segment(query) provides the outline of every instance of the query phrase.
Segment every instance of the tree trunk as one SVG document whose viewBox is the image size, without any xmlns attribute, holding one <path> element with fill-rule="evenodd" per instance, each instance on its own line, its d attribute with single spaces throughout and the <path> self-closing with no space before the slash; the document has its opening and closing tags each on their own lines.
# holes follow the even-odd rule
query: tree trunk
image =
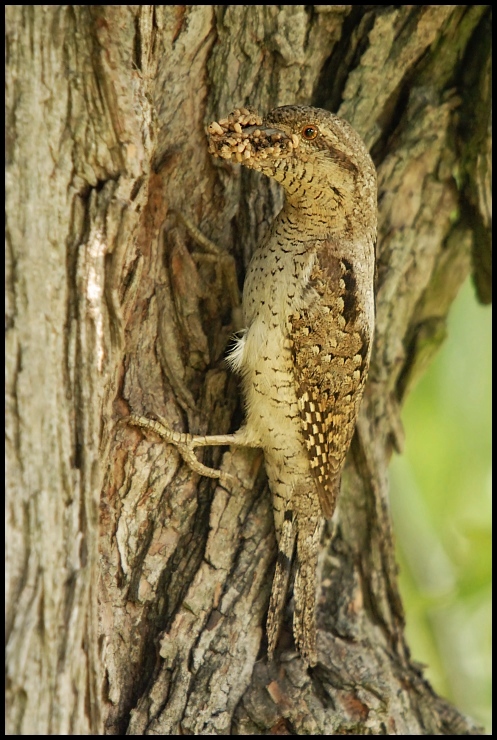
<svg viewBox="0 0 497 740">
<path fill-rule="evenodd" d="M 399 404 L 440 343 L 449 306 L 471 268 L 481 301 L 489 301 L 490 55 L 489 6 L 7 6 L 7 272 L 7 734 L 469 734 L 479 730 L 435 693 L 408 656 L 387 501 L 387 467 L 393 448 L 401 448 Z M 239 385 L 222 360 L 234 327 L 227 279 L 230 263 L 201 251 L 173 211 L 186 215 L 235 260 L 240 286 L 252 251 L 283 202 L 277 186 L 260 175 L 214 161 L 208 153 L 204 125 L 243 104 L 262 110 L 293 103 L 326 107 L 347 119 L 365 139 L 378 169 L 379 205 L 377 324 L 372 367 L 356 433 L 343 478 L 339 508 L 323 539 L 317 668 L 307 670 L 292 646 L 290 614 L 275 664 L 267 664 L 264 628 L 276 552 L 272 515 L 261 452 L 211 450 L 198 454 L 204 462 L 230 471 L 240 483 L 232 492 L 189 471 L 173 447 L 118 421 L 129 413 L 163 416 L 175 430 L 221 434 L 240 425 Z"/>
</svg>

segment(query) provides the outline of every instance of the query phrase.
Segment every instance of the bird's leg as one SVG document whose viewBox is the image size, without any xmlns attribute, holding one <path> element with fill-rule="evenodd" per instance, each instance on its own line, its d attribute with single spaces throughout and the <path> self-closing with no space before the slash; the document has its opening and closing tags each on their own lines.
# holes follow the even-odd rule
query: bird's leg
<svg viewBox="0 0 497 740">
<path fill-rule="evenodd" d="M 158 421 L 135 415 L 131 415 L 122 421 L 155 433 L 167 443 L 175 446 L 183 459 L 192 470 L 202 476 L 217 479 L 224 486 L 232 481 L 232 476 L 220 470 L 203 465 L 194 454 L 194 448 L 205 446 L 225 446 L 260 447 L 258 443 L 249 437 L 243 427 L 234 434 L 203 436 L 177 432 L 169 428 L 164 420 Z"/>
</svg>

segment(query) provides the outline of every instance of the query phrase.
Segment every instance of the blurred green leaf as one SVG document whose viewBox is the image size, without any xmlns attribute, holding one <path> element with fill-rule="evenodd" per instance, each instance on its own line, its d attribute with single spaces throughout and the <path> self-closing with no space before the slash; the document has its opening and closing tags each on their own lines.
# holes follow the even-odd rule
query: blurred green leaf
<svg viewBox="0 0 497 740">
<path fill-rule="evenodd" d="M 476 302 L 472 285 L 468 279 L 453 306 L 448 323 L 448 338 L 430 368 L 408 398 L 403 411 L 406 440 L 405 455 L 393 460 L 391 468 L 391 502 L 401 570 L 400 585 L 407 614 L 407 636 L 414 659 L 427 665 L 425 673 L 437 691 L 446 696 L 459 708 L 481 722 L 489 733 L 491 719 L 490 646 L 491 624 L 491 491 L 491 379 L 490 312 Z"/>
</svg>

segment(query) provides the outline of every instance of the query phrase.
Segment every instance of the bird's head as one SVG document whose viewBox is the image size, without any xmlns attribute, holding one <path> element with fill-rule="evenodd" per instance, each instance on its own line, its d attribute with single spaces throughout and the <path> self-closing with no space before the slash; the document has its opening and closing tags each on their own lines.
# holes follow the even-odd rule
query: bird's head
<svg viewBox="0 0 497 740">
<path fill-rule="evenodd" d="M 273 110 L 264 119 L 250 109 L 237 109 L 227 118 L 208 126 L 209 150 L 214 155 L 262 172 L 278 181 L 284 188 L 288 202 L 313 218 L 321 216 L 340 222 L 341 228 L 347 228 L 347 221 L 371 223 L 371 214 L 376 212 L 376 174 L 373 162 L 360 136 L 347 122 L 326 110 L 304 106 L 283 106 Z"/>
</svg>

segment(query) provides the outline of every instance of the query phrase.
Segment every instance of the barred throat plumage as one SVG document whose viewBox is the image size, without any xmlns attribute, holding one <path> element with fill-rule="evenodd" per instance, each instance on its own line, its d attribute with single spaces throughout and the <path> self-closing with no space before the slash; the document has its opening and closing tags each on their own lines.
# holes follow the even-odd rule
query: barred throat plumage
<svg viewBox="0 0 497 740">
<path fill-rule="evenodd" d="M 273 657 L 283 619 L 292 560 L 297 561 L 294 588 L 294 638 L 303 658 L 312 666 L 317 662 L 316 625 L 316 574 L 321 522 L 334 513 L 342 469 L 353 434 L 369 366 L 374 324 L 374 253 L 376 234 L 376 178 L 374 166 L 363 142 L 349 124 L 325 110 L 300 106 L 285 106 L 274 110 L 263 119 L 251 109 L 238 109 L 224 119 L 208 125 L 209 151 L 215 156 L 255 169 L 279 182 L 285 190 L 285 205 L 250 261 L 243 290 L 244 329 L 228 359 L 232 367 L 241 373 L 246 415 L 245 423 L 236 434 L 207 437 L 180 435 L 164 428 L 163 438 L 177 445 L 190 466 L 211 476 L 223 475 L 200 465 L 191 451 L 199 445 L 218 444 L 257 446 L 263 449 L 273 504 L 276 534 L 279 548 L 267 623 L 269 657 Z"/>
</svg>

